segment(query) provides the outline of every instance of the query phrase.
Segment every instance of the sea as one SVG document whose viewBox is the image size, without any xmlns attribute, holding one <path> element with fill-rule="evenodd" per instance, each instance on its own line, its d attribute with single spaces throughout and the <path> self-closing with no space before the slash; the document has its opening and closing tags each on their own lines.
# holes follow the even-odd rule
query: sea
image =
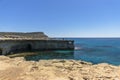
<svg viewBox="0 0 120 80">
<path fill-rule="evenodd" d="M 61 50 L 49 51 L 45 51 L 39 52 L 39 53 L 35 55 L 27 56 L 24 58 L 27 60 L 33 60 L 37 61 L 42 60 L 57 59 L 67 59 L 80 60 L 90 62 L 94 64 L 105 63 L 111 64 L 114 65 L 120 65 L 120 38 L 65 38 L 63 39 L 70 40 L 74 40 L 75 48 L 75 50 Z"/>
</svg>

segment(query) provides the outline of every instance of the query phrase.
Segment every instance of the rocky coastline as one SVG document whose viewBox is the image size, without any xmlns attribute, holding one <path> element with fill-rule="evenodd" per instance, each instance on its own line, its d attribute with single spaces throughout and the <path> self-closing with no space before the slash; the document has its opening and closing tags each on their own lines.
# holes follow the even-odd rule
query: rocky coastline
<svg viewBox="0 0 120 80">
<path fill-rule="evenodd" d="M 98 64 L 94 65 L 91 63 L 82 61 L 70 60 L 41 60 L 37 62 L 33 61 L 27 61 L 22 57 L 11 58 L 4 56 L 0 56 L 0 80 L 120 80 L 120 66 L 115 66 L 105 63 Z"/>
</svg>

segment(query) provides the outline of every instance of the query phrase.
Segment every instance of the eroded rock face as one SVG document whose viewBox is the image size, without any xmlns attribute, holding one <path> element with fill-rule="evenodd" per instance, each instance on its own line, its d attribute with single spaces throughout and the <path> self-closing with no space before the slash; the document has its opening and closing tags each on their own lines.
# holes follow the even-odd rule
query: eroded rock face
<svg viewBox="0 0 120 80">
<path fill-rule="evenodd" d="M 120 80 L 120 66 L 115 66 L 104 63 L 103 64 L 93 65 L 90 63 L 82 61 L 68 60 L 41 60 L 37 62 L 33 61 L 25 61 L 24 58 L 19 58 L 21 57 L 15 58 L 11 58 L 13 59 L 4 56 L 0 56 L 0 80 Z"/>
</svg>

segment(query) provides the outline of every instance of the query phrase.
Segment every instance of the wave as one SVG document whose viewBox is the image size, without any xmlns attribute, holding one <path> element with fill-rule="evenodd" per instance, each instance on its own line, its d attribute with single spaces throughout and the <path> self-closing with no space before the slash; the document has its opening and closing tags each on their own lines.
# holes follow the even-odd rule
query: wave
<svg viewBox="0 0 120 80">
<path fill-rule="evenodd" d="M 75 50 L 81 50 L 83 48 L 79 47 L 75 47 Z"/>
</svg>

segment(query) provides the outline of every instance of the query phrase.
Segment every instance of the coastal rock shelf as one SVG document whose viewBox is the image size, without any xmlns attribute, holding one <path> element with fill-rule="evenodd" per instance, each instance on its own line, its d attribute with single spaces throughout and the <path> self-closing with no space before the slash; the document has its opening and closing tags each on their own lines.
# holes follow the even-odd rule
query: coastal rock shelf
<svg viewBox="0 0 120 80">
<path fill-rule="evenodd" d="M 25 61 L 24 58 L 20 57 L 15 58 L 11 58 L 3 56 L 0 56 L 0 80 L 120 80 L 120 66 L 115 66 L 104 63 L 100 64 L 94 65 L 91 63 L 86 62 L 82 61 L 68 60 L 41 60 L 37 62 L 33 61 Z"/>
<path fill-rule="evenodd" d="M 45 35 L 43 32 L 36 32 L 26 33 L 10 32 L 0 32 L 0 55 L 6 55 L 13 54 L 21 52 L 29 52 L 34 51 L 49 50 L 74 50 L 74 41 L 70 40 L 54 40 Z"/>
<path fill-rule="evenodd" d="M 42 32 L 29 32 L 25 33 L 19 32 L 0 32 L 0 40 L 25 40 L 23 39 L 30 40 L 28 39 L 36 40 L 36 39 L 40 40 L 44 40 L 49 39 L 47 35 L 46 35 Z"/>
</svg>

